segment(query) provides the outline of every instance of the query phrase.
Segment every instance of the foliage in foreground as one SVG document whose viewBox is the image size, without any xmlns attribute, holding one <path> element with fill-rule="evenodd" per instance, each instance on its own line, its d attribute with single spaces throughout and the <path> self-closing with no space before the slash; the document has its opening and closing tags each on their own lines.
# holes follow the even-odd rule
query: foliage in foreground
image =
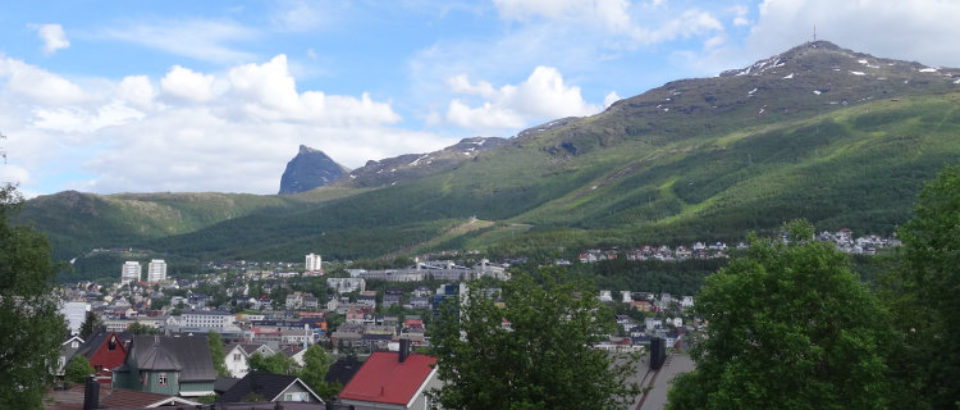
<svg viewBox="0 0 960 410">
<path fill-rule="evenodd" d="M 263 371 L 275 374 L 290 375 L 299 377 L 316 393 L 326 400 L 331 399 L 339 390 L 334 386 L 330 386 L 325 382 L 324 377 L 331 364 L 331 359 L 321 345 L 311 345 L 304 354 L 304 366 L 301 370 L 294 360 L 279 352 L 269 356 L 264 356 L 258 353 L 253 354 L 247 361 L 251 370 Z"/>
<path fill-rule="evenodd" d="M 77 354 L 71 360 L 64 370 L 64 381 L 69 384 L 83 384 L 88 376 L 94 374 L 95 371 L 87 359 L 84 355 Z"/>
<path fill-rule="evenodd" d="M 19 409 L 41 408 L 43 393 L 51 378 L 49 365 L 56 361 L 62 339 L 66 332 L 64 320 L 58 311 L 58 304 L 51 295 L 51 285 L 56 272 L 51 261 L 49 244 L 42 235 L 27 227 L 13 227 L 8 222 L 9 215 L 18 205 L 21 200 L 12 186 L 0 187 L 0 347 L 0 408 Z"/>
<path fill-rule="evenodd" d="M 888 383 L 884 345 L 892 334 L 886 314 L 874 295 L 851 273 L 848 256 L 835 250 L 832 244 L 808 241 L 814 230 L 805 223 L 791 223 L 790 230 L 793 234 L 791 244 L 754 238 L 747 254 L 709 278 L 697 298 L 696 312 L 709 322 L 706 334 L 691 352 L 697 363 L 697 369 L 676 379 L 670 398 L 670 409 L 783 408 L 799 409 L 846 408 L 883 408 L 887 406 Z"/>
<path fill-rule="evenodd" d="M 893 322 L 898 328 L 897 351 L 891 362 L 894 376 L 902 382 L 898 385 L 901 397 L 913 397 L 908 408 L 960 408 L 960 331 L 960 299 L 956 293 L 960 288 L 960 191 L 960 167 L 952 166 L 944 169 L 937 178 L 926 186 L 919 196 L 913 218 L 898 232 L 904 243 L 902 265 L 883 278 L 883 290 L 895 318 Z"/>
<path fill-rule="evenodd" d="M 626 380 L 634 361 L 614 366 L 612 356 L 591 347 L 613 331 L 612 314 L 597 301 L 596 292 L 574 283 L 559 283 L 552 277 L 547 277 L 544 285 L 539 287 L 529 275 L 520 275 L 503 285 L 502 296 L 503 307 L 499 307 L 494 296 L 474 282 L 458 312 L 455 300 L 448 301 L 432 336 L 439 377 L 446 382 L 443 390 L 431 392 L 444 408 L 483 409 L 541 409 L 623 408 L 636 396 L 636 386 L 627 386 Z"/>
</svg>

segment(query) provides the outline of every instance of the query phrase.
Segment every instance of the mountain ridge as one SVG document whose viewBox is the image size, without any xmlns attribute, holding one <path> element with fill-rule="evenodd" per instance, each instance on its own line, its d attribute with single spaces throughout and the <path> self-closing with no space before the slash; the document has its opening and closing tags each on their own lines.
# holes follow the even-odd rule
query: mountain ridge
<svg viewBox="0 0 960 410">
<path fill-rule="evenodd" d="M 302 194 L 239 200 L 257 203 L 232 217 L 167 233 L 140 235 L 137 245 L 171 255 L 194 258 L 286 258 L 322 249 L 325 257 L 346 259 L 386 255 L 401 249 L 480 249 L 492 254 L 539 253 L 603 244 L 626 246 L 647 241 L 669 242 L 692 239 L 733 239 L 750 230 L 776 229 L 783 221 L 802 216 L 825 228 L 846 227 L 887 234 L 909 215 L 913 194 L 945 164 L 960 159 L 960 115 L 955 108 L 960 104 L 960 71 L 868 56 L 821 41 L 802 45 L 716 77 L 678 80 L 614 103 L 603 112 L 590 117 L 558 119 L 523 131 L 509 139 L 465 139 L 444 151 L 453 161 L 422 171 L 429 154 L 412 154 L 371 162 L 337 182 Z M 140 220 L 145 215 L 106 205 L 96 209 L 100 216 L 70 223 L 74 231 L 126 232 L 130 224 L 106 224 L 111 220 Z M 47 219 L 32 220 L 65 244 L 71 230 L 56 226 L 48 210 Z M 462 233 L 454 229 L 474 217 L 491 223 Z M 28 201 L 28 212 L 54 208 L 42 201 Z M 91 234 L 82 242 L 88 247 L 108 241 Z M 175 210 L 183 204 L 161 203 Z M 80 249 L 75 240 L 65 247 Z"/>
</svg>

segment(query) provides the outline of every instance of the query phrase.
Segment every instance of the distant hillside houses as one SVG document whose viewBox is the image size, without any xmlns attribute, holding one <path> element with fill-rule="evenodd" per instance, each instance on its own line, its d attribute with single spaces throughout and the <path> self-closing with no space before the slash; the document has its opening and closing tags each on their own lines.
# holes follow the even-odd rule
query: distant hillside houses
<svg viewBox="0 0 960 410">
<path fill-rule="evenodd" d="M 447 260 L 435 261 L 417 261 L 415 265 L 406 269 L 371 270 L 357 269 L 346 269 L 352 278 L 360 278 L 368 280 L 384 280 L 390 282 L 420 282 L 430 279 L 448 281 L 467 281 L 474 280 L 484 277 L 491 277 L 502 280 L 509 279 L 510 275 L 506 270 L 510 264 L 498 264 L 490 263 L 486 258 L 472 267 L 463 266 Z"/>
<path fill-rule="evenodd" d="M 696 242 L 689 248 L 682 245 L 673 248 L 667 245 L 654 246 L 648 245 L 630 250 L 621 256 L 619 249 L 602 250 L 598 249 L 591 249 L 579 254 L 579 263 L 592 263 L 601 261 L 614 260 L 622 257 L 629 261 L 645 261 L 649 260 L 668 261 L 681 261 L 691 259 L 703 259 L 728 258 L 728 246 L 722 242 L 718 242 L 709 245 L 702 242 Z M 747 245 L 741 242 L 737 245 L 738 249 L 745 249 Z"/>
<path fill-rule="evenodd" d="M 692 259 L 705 259 L 728 258 L 731 247 L 723 242 L 715 242 L 711 244 L 699 241 L 694 243 L 689 247 L 681 245 L 674 248 L 667 245 L 654 246 L 648 245 L 623 252 L 616 248 L 604 250 L 598 249 L 589 249 L 579 254 L 579 263 L 592 263 L 623 258 L 630 261 L 645 261 L 649 260 L 666 261 L 682 261 Z M 814 240 L 835 243 L 838 250 L 847 253 L 853 254 L 874 255 L 879 249 L 900 246 L 902 242 L 895 238 L 876 235 L 869 235 L 854 238 L 851 230 L 845 228 L 835 232 L 824 231 L 814 236 Z M 741 241 L 731 248 L 738 250 L 746 249 L 748 245 Z M 788 242 L 788 234 L 782 231 L 781 235 L 782 241 Z M 557 265 L 565 265 L 570 263 L 563 260 L 558 260 Z"/>
<path fill-rule="evenodd" d="M 814 236 L 816 240 L 835 243 L 837 249 L 843 252 L 852 254 L 875 255 L 879 249 L 901 246 L 901 240 L 890 237 L 885 238 L 877 235 L 869 235 L 854 238 L 852 231 L 845 228 L 835 232 L 824 231 Z"/>
</svg>

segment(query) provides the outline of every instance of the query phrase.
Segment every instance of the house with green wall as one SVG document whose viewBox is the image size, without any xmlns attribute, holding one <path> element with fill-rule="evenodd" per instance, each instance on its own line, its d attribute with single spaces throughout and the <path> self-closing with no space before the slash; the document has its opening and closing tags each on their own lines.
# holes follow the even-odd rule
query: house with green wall
<svg viewBox="0 0 960 410">
<path fill-rule="evenodd" d="M 150 335 L 139 335 L 131 341 L 124 364 L 114 369 L 112 383 L 113 387 L 187 397 L 205 396 L 214 394 L 213 386 L 217 375 L 214 368 L 206 336 L 189 336 L 177 337 Z"/>
</svg>

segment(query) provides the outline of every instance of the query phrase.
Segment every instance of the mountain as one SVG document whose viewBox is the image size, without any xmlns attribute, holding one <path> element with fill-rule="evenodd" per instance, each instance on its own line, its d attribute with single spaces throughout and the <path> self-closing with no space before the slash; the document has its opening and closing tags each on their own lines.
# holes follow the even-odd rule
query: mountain
<svg viewBox="0 0 960 410">
<path fill-rule="evenodd" d="M 506 144 L 507 139 L 492 137 L 488 138 L 480 137 L 462 139 L 456 144 L 437 151 L 424 154 L 409 154 L 377 161 L 371 160 L 364 166 L 349 173 L 349 178 L 342 181 L 342 185 L 357 187 L 374 187 L 386 185 L 393 185 L 402 181 L 416 179 L 452 170 L 465 161 L 474 159 L 480 153 L 492 150 Z"/>
<path fill-rule="evenodd" d="M 301 144 L 298 153 L 287 165 L 281 179 L 279 194 L 292 194 L 304 192 L 332 183 L 338 180 L 350 170 L 338 164 L 323 152 Z"/>
<path fill-rule="evenodd" d="M 679 80 L 620 101 L 595 116 L 556 120 L 504 140 L 486 140 L 492 149 L 464 151 L 481 140 L 468 139 L 445 151 L 455 163 L 419 170 L 433 156 L 407 156 L 373 162 L 333 184 L 303 194 L 279 197 L 259 197 L 245 214 L 167 233 L 151 212 L 130 206 L 99 209 L 99 215 L 78 215 L 83 207 L 53 207 L 38 198 L 27 203 L 27 218 L 53 237 L 55 247 L 80 234 L 84 249 L 120 242 L 167 255 L 203 260 L 229 258 L 294 260 L 309 252 L 322 252 L 328 259 L 350 259 L 438 249 L 481 249 L 493 254 L 562 255 L 589 246 L 626 246 L 699 240 L 739 240 L 750 230 L 771 231 L 790 219 L 805 217 L 821 229 L 850 228 L 862 233 L 890 234 L 909 216 L 916 192 L 944 166 L 960 159 L 960 70 L 874 57 L 821 41 L 805 44 L 749 66 L 709 78 Z M 151 235 L 127 232 L 140 226 Z M 103 230 L 113 235 L 82 235 Z M 94 197 L 108 203 L 114 196 Z M 30 219 L 38 214 L 58 217 Z M 279 207 L 266 205 L 280 199 Z"/>
</svg>

